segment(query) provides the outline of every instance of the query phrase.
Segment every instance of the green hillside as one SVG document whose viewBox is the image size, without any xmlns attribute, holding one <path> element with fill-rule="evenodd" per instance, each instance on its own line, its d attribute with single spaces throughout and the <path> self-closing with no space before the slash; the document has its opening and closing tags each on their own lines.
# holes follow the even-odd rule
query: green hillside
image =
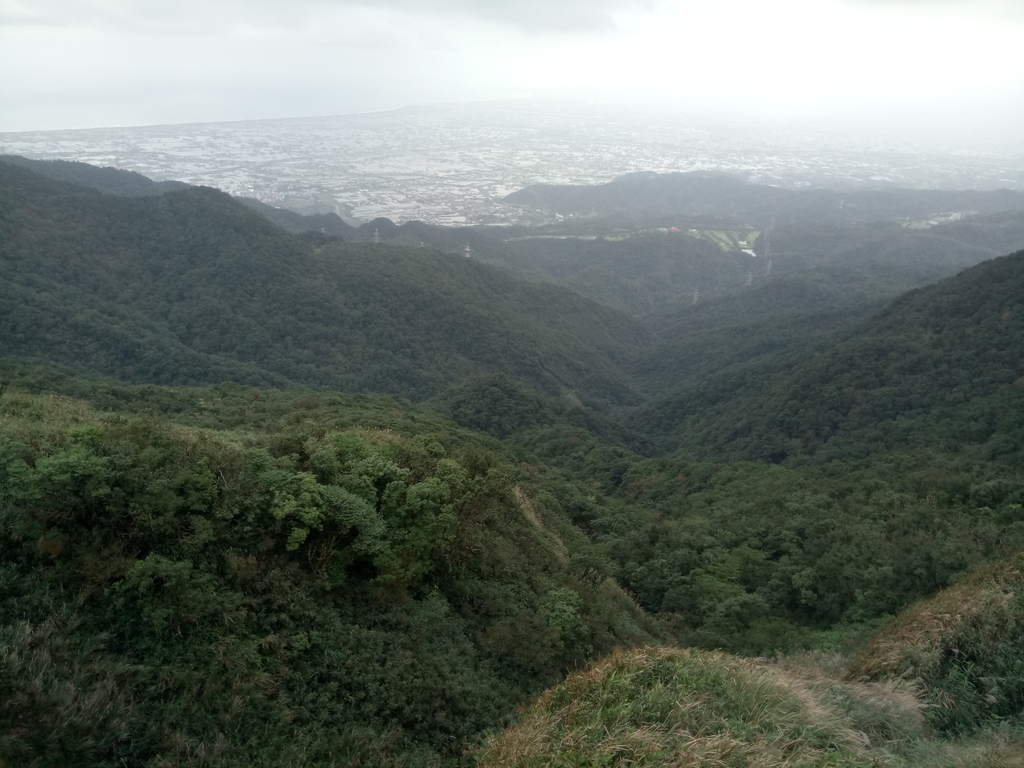
<svg viewBox="0 0 1024 768">
<path fill-rule="evenodd" d="M 684 301 L 691 302 L 695 289 L 707 295 L 744 285 L 748 272 L 757 264 L 754 258 L 738 251 L 724 251 L 715 244 L 689 235 L 652 232 L 641 232 L 616 238 L 528 237 L 506 241 L 506 246 L 516 254 L 504 262 L 525 272 L 542 275 L 595 300 L 638 316 Z"/>
<path fill-rule="evenodd" d="M 534 185 L 508 195 L 507 202 L 545 212 L 578 217 L 618 215 L 621 220 L 644 221 L 666 216 L 714 216 L 764 227 L 776 220 L 779 225 L 789 222 L 808 223 L 830 221 L 839 222 L 889 220 L 925 217 L 948 212 L 974 211 L 984 213 L 1024 209 L 1024 193 L 1006 190 L 988 191 L 961 191 L 882 189 L 855 190 L 839 192 L 825 189 L 791 190 L 749 183 L 737 177 L 717 172 L 663 173 L 640 172 L 626 175 L 605 184 L 586 186 L 554 185 Z"/>
<path fill-rule="evenodd" d="M 258 211 L 215 190 L 193 187 L 150 194 L 95 190 L 97 175 L 72 167 L 73 184 L 0 161 L 0 766 L 269 766 L 754 765 L 1021 766 L 1019 616 L 1013 600 L 1024 543 L 1024 252 L 985 261 L 1022 235 L 1020 214 L 983 216 L 921 229 L 887 223 L 787 224 L 771 231 L 774 272 L 742 279 L 766 258 L 741 253 L 732 229 L 664 233 L 638 227 L 494 232 L 370 222 L 338 238 L 284 212 Z M 918 286 L 978 259 L 983 262 L 934 284 Z"/>
<path fill-rule="evenodd" d="M 139 173 L 110 167 L 98 167 L 86 163 L 61 160 L 33 160 L 15 155 L 0 155 L 0 162 L 25 168 L 46 177 L 76 185 L 89 187 L 110 194 L 131 197 L 155 196 L 186 189 L 189 185 L 179 181 L 156 182 Z"/>
<path fill-rule="evenodd" d="M 515 709 L 568 671 L 616 648 L 666 641 L 755 654 L 843 646 L 883 617 L 997 553 L 1024 547 L 1024 528 L 1015 521 L 1022 489 L 984 466 L 893 456 L 870 467 L 835 466 L 820 470 L 736 464 L 715 466 L 631 457 L 608 497 L 581 471 L 574 481 L 524 451 L 458 428 L 430 413 L 385 397 L 265 390 L 224 384 L 202 389 L 131 386 L 49 377 L 51 385 L 102 402 L 105 412 L 63 397 L 29 395 L 9 387 L 0 397 L 0 534 L 3 538 L 0 644 L 0 756 L 14 765 L 194 765 L 367 764 L 424 765 L 471 750 L 479 736 L 515 719 Z M 713 708 L 731 706 L 712 685 L 718 664 L 762 674 L 749 664 L 688 653 L 711 677 L 688 676 L 690 694 Z M 901 726 L 899 710 L 883 709 L 871 721 L 883 736 L 906 726 L 907 741 L 926 737 L 915 719 Z M 615 697 L 640 695 L 646 683 L 625 678 Z M 734 735 L 740 743 L 752 723 L 737 709 Z M 607 459 L 591 449 L 581 467 L 594 471 Z M 854 700 L 837 721 L 868 716 Z M 649 610 L 644 612 L 608 578 L 612 574 Z M 815 681 L 830 703 L 838 682 Z M 659 714 L 640 703 L 637 727 Z M 22 729 L 25 712 L 43 727 Z"/>
<path fill-rule="evenodd" d="M 715 372 L 824 337 L 862 322 L 902 293 L 950 275 L 959 270 L 1024 246 L 1024 215 L 1008 213 L 962 221 L 922 231 L 884 223 L 785 227 L 771 232 L 772 272 L 765 276 L 764 241 L 756 279 L 747 287 L 666 307 L 647 319 L 659 340 L 645 351 L 634 373 L 648 392 L 661 393 L 696 383 Z"/>
<path fill-rule="evenodd" d="M 0 165 L 0 259 L 7 278 L 0 287 L 0 354 L 36 357 L 134 381 L 194 384 L 229 379 L 256 384 L 285 384 L 389 392 L 421 400 L 476 372 L 495 369 L 511 373 L 554 395 L 573 389 L 586 401 L 601 404 L 636 400 L 623 368 L 645 336 L 629 318 L 557 287 L 527 284 L 499 269 L 431 250 L 343 243 L 332 238 L 291 236 L 221 193 L 198 187 L 157 197 L 123 198 L 55 182 L 14 166 Z"/>
<path fill-rule="evenodd" d="M 473 435 L 387 398 L 261 391 L 223 385 L 203 390 L 123 389 L 122 410 L 102 413 L 71 399 L 6 392 L 0 401 L 0 759 L 19 766 L 348 764 L 362 760 L 411 765 L 457 754 L 481 732 L 507 720 L 524 698 L 559 680 L 564 671 L 618 645 L 648 642 L 661 632 L 614 585 L 587 582 L 571 558 L 586 540 L 567 523 L 561 503 L 573 487 L 549 472 L 525 471 L 496 441 Z M 166 405 L 178 411 L 175 423 L 158 414 Z"/>
<path fill-rule="evenodd" d="M 1024 256 L 1023 252 L 983 263 L 945 281 L 905 294 L 870 320 L 820 344 L 797 347 L 781 355 L 719 373 L 645 407 L 634 417 L 633 428 L 670 436 L 674 443 L 707 456 L 757 458 L 815 453 L 839 436 L 844 450 L 862 454 L 888 448 L 895 442 L 947 441 L 972 445 L 986 444 L 993 455 L 1016 453 L 1014 413 L 1022 390 L 1016 383 L 1024 373 L 1024 292 Z M 855 448 L 861 438 L 866 447 Z"/>
<path fill-rule="evenodd" d="M 1018 250 L 1024 245 L 1024 213 L 1017 211 L 971 216 L 962 220 L 919 228 L 891 222 L 869 222 L 865 223 L 782 225 L 770 232 L 773 274 L 819 267 L 860 267 L 885 273 L 889 269 L 899 269 L 905 273 L 903 280 L 893 287 L 896 293 L 948 276 L 965 267 Z M 909 285 L 904 281 L 914 275 L 917 282 Z M 759 244 L 763 256 L 766 246 L 763 239 Z"/>
<path fill-rule="evenodd" d="M 822 338 L 864 319 L 878 311 L 904 287 L 909 288 L 921 282 L 918 271 L 893 268 L 821 267 L 770 276 L 745 289 L 676 307 L 653 318 L 651 323 L 659 340 L 645 350 L 635 369 L 635 374 L 650 392 L 661 393 L 699 382 L 713 373 Z"/>
<path fill-rule="evenodd" d="M 1024 212 L 1009 211 L 988 215 L 973 215 L 959 220 L 919 226 L 883 221 L 857 222 L 783 222 L 767 234 L 729 218 L 667 219 L 641 224 L 626 222 L 616 215 L 531 228 L 485 229 L 489 240 L 473 244 L 473 251 L 486 261 L 508 267 L 525 276 L 534 276 L 562 284 L 585 296 L 661 325 L 663 315 L 685 314 L 691 305 L 757 286 L 781 275 L 825 269 L 813 280 L 826 289 L 828 280 L 836 283 L 830 288 L 845 308 L 851 305 L 850 296 L 867 295 L 860 309 L 870 310 L 874 300 L 893 298 L 903 292 L 949 276 L 966 267 L 1024 248 Z M 501 249 L 494 244 L 499 238 L 505 241 Z"/>
</svg>

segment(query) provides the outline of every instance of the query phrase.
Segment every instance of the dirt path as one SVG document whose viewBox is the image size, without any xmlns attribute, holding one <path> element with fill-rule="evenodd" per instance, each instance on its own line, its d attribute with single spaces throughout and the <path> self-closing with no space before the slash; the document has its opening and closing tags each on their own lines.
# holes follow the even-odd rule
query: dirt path
<svg viewBox="0 0 1024 768">
<path fill-rule="evenodd" d="M 520 486 L 516 485 L 512 489 L 513 497 L 523 517 L 537 529 L 554 540 L 556 553 L 560 562 L 564 563 L 568 556 L 568 549 L 556 532 L 552 531 L 545 526 L 531 500 L 523 491 Z"/>
</svg>

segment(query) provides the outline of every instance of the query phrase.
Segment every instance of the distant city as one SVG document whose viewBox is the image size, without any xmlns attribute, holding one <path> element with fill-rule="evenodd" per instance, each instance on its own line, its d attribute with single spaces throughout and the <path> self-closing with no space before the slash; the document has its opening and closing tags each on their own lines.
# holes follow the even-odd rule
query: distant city
<svg viewBox="0 0 1024 768">
<path fill-rule="evenodd" d="M 352 224 L 384 216 L 398 222 L 417 219 L 440 225 L 535 223 L 534 214 L 501 201 L 506 194 L 535 183 L 598 184 L 630 172 L 720 170 L 757 182 L 793 188 L 826 187 L 837 189 L 888 186 L 947 189 L 1024 189 L 1024 155 L 955 145 L 926 145 L 883 135 L 810 128 L 795 130 L 764 124 L 701 120 L 666 114 L 615 112 L 596 107 L 566 108 L 529 100 L 521 101 L 411 107 L 388 112 L 311 118 L 0 134 L 0 152 L 40 159 L 67 159 L 137 171 L 156 180 L 174 179 L 208 186 L 305 213 L 334 211 Z"/>
</svg>

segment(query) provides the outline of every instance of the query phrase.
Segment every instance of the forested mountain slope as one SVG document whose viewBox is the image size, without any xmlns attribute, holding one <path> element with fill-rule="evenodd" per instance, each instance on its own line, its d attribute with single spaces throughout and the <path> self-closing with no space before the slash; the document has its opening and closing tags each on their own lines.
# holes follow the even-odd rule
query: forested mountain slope
<svg viewBox="0 0 1024 768">
<path fill-rule="evenodd" d="M 784 273 L 826 266 L 858 266 L 871 268 L 883 273 L 889 270 L 901 270 L 893 275 L 898 281 L 893 292 L 900 292 L 950 275 L 959 269 L 1018 250 L 1024 245 L 1024 211 L 1005 211 L 986 215 L 973 215 L 965 219 L 917 228 L 887 221 L 867 222 L 782 225 L 770 231 L 772 266 L 772 273 Z M 764 240 L 759 243 L 761 255 L 767 253 Z M 908 285 L 910 278 L 917 282 Z"/>
<path fill-rule="evenodd" d="M 259 390 L 226 384 L 200 389 L 96 384 L 65 382 L 105 404 L 106 413 L 63 397 L 0 393 L 0 536 L 3 542 L 0 641 L 0 759 L 31 766 L 139 764 L 253 766 L 338 764 L 465 765 L 482 736 L 508 722 L 526 698 L 612 649 L 667 641 L 761 655 L 829 642 L 949 580 L 956 572 L 1023 540 L 1008 522 L 1022 491 L 962 465 L 917 464 L 895 456 L 890 471 L 848 467 L 812 472 L 753 465 L 717 466 L 634 459 L 619 480 L 620 498 L 608 498 L 591 482 L 554 472 L 528 453 L 454 427 L 427 412 L 385 397 Z M 713 709 L 732 700 L 715 686 L 717 660 L 690 685 L 666 678 L 655 695 L 692 698 Z M 890 748 L 897 713 L 885 708 L 872 717 L 853 701 L 848 714 L 876 723 L 879 749 Z M 655 618 L 642 612 L 609 580 L 609 572 L 623 580 Z M 621 689 L 623 705 L 649 691 L 639 680 Z M 902 745 L 914 753 L 928 734 L 916 727 Z M 815 676 L 824 703 L 840 682 Z M 892 765 L 974 765 L 929 760 L 925 755 Z M 743 709 L 733 722 L 741 742 L 750 713 Z M 968 471 L 969 501 L 952 496 Z M 21 727 L 27 712 L 39 728 Z"/>
<path fill-rule="evenodd" d="M 907 709 L 867 692 L 889 690 L 813 672 L 808 679 L 762 663 L 676 649 L 617 654 L 545 695 L 516 728 L 486 743 L 532 695 L 618 648 L 664 642 L 768 658 L 809 649 L 847 654 L 896 612 L 1002 557 L 1016 585 L 1024 536 L 1024 251 L 891 300 L 896 290 L 1016 238 L 1014 215 L 949 224 L 908 236 L 879 263 L 866 242 L 883 226 L 776 230 L 779 268 L 737 290 L 663 306 L 640 321 L 560 287 L 524 282 L 510 272 L 457 255 L 465 230 L 446 231 L 435 248 L 341 241 L 324 233 L 290 234 L 226 195 L 201 187 L 142 197 L 106 194 L 0 162 L 0 764 L 39 767 L 89 766 L 470 765 L 562 760 L 566 742 L 582 745 L 577 762 L 628 754 L 653 766 L 692 747 L 741 764 L 776 765 L 791 752 L 812 765 L 985 766 L 1020 760 L 1020 690 L 978 678 L 1018 673 L 1017 607 L 987 613 L 985 633 L 958 632 L 938 645 L 901 643 L 899 661 L 935 646 L 966 657 L 939 666 L 928 718 L 948 732 L 968 733 L 1000 722 L 999 743 L 989 751 L 930 741 L 915 689 Z M 566 241 L 528 254 L 487 234 L 474 241 L 498 260 L 529 256 L 551 280 L 619 275 L 605 301 L 672 293 L 690 269 L 734 277 L 730 251 L 700 239 L 684 259 L 640 227 L 618 239 Z M 407 238 L 434 231 L 378 220 L 353 237 Z M 709 741 L 685 737 L 710 723 L 719 729 Z M 1002 586 L 985 605 L 1008 606 Z M 957 690 L 971 710 L 946 705 Z"/>
<path fill-rule="evenodd" d="M 503 262 L 524 272 L 537 274 L 558 282 L 583 295 L 636 316 L 644 316 L 681 302 L 691 302 L 695 290 L 710 295 L 743 286 L 750 271 L 758 267 L 757 259 L 738 251 L 725 251 L 708 241 L 685 235 L 656 232 L 639 232 L 614 238 L 532 237 L 509 240 L 505 245 L 514 255 Z"/>
<path fill-rule="evenodd" d="M 469 374 L 493 370 L 509 372 L 556 396 L 573 388 L 588 403 L 628 402 L 635 398 L 623 368 L 645 336 L 631 319 L 560 288 L 524 283 L 503 270 L 428 249 L 351 244 L 324 237 L 290 235 L 220 192 L 197 187 L 156 197 L 124 198 L 56 182 L 12 165 L 0 164 L 0 258 L 6 279 L 0 285 L 0 354 L 48 359 L 134 381 L 201 383 L 227 378 L 257 384 L 301 383 L 308 386 L 392 392 L 415 398 L 428 397 Z"/>
<path fill-rule="evenodd" d="M 994 455 L 1017 452 L 1020 438 L 1019 410 L 1024 372 L 1024 252 L 982 263 L 939 283 L 905 294 L 865 324 L 848 329 L 828 341 L 809 344 L 749 365 L 727 369 L 645 407 L 632 422 L 635 428 L 670 436 L 675 443 L 710 457 L 776 458 L 818 451 L 837 435 L 845 435 L 849 451 L 862 439 L 876 452 L 898 431 L 906 439 L 989 444 Z"/>
<path fill-rule="evenodd" d="M 685 385 L 698 383 L 710 374 L 828 336 L 879 311 L 894 294 L 893 269 L 878 276 L 872 271 L 854 268 L 818 268 L 770 277 L 748 288 L 698 302 L 684 304 L 651 319 L 658 340 L 644 351 L 634 370 L 637 379 L 650 393 L 665 393 Z"/>
<path fill-rule="evenodd" d="M 0 759 L 9 766 L 252 766 L 366 764 L 420 766 L 444 756 L 457 758 L 483 732 L 509 720 L 515 707 L 577 665 L 617 647 L 666 637 L 612 582 L 592 581 L 576 555 L 588 542 L 566 519 L 563 506 L 580 493 L 571 483 L 537 467 L 527 470 L 499 443 L 387 398 L 272 392 L 221 384 L 203 391 L 121 387 L 120 412 L 102 413 L 74 400 L 9 392 L 0 394 Z M 176 411 L 174 423 L 157 414 L 167 406 Z"/>
<path fill-rule="evenodd" d="M 767 275 L 765 254 L 754 262 L 757 276 L 748 287 L 719 295 L 703 296 L 699 302 L 685 301 L 668 306 L 648 318 L 648 323 L 661 340 L 644 353 L 636 372 L 651 392 L 691 383 L 716 370 L 796 345 L 864 319 L 900 294 L 953 274 L 958 270 L 1024 247 L 1024 213 L 1009 212 L 918 230 L 885 223 L 790 226 L 771 232 L 771 273 Z"/>
<path fill-rule="evenodd" d="M 675 233 L 615 224 L 616 215 L 587 223 L 571 222 L 539 228 L 448 228 L 412 221 L 397 225 L 384 217 L 354 228 L 334 214 L 304 215 L 247 198 L 237 200 L 291 233 L 321 233 L 356 242 L 383 242 L 465 255 L 467 247 L 473 259 L 505 267 L 525 278 L 563 284 L 582 295 L 637 316 L 655 315 L 689 304 L 695 291 L 705 299 L 765 278 L 766 265 L 714 238 L 730 234 L 713 231 L 737 222 L 711 214 L 687 218 L 695 234 Z M 1024 213 L 1012 211 L 989 216 L 975 215 L 939 226 L 909 227 L 883 222 L 788 223 L 772 231 L 772 274 L 826 267 L 865 267 L 864 280 L 888 286 L 890 296 L 945 276 L 962 267 L 1018 249 L 1024 244 Z M 56 179 L 122 196 L 150 196 L 189 188 L 181 182 L 153 182 L 138 173 L 68 161 L 37 161 L 6 155 L 0 161 L 21 166 Z M 768 244 L 763 237 L 756 247 L 764 257 Z M 654 216 L 656 210 L 645 208 L 645 217 Z M 645 206 L 642 193 L 635 204 Z M 757 232 L 748 233 L 753 246 Z M 856 294 L 863 286 L 849 285 Z"/>
<path fill-rule="evenodd" d="M 504 238 L 504 250 L 487 243 L 473 249 L 488 261 L 563 284 L 581 294 L 659 324 L 659 316 L 747 287 L 761 285 L 771 276 L 824 268 L 843 272 L 835 288 L 893 298 L 903 292 L 953 274 L 965 267 L 1024 248 L 1024 211 L 1010 211 L 933 224 L 929 221 L 910 224 L 882 221 L 860 222 L 786 222 L 765 233 L 740 220 L 707 216 L 685 222 L 671 219 L 632 224 L 610 217 L 565 222 L 537 228 L 486 229 L 490 239 Z M 838 273 L 833 271 L 812 279 L 822 284 Z"/>
<path fill-rule="evenodd" d="M 377 241 L 413 247 L 428 247 L 505 267 L 517 273 L 522 273 L 514 262 L 511 250 L 498 238 L 471 227 L 441 227 L 413 220 L 398 225 L 385 217 L 361 224 L 353 238 L 368 242 Z"/>
<path fill-rule="evenodd" d="M 350 241 L 367 242 L 381 241 L 400 245 L 435 248 L 444 252 L 464 254 L 467 244 L 476 255 L 494 263 L 508 262 L 507 252 L 499 240 L 470 228 L 454 228 L 433 226 L 421 221 L 412 221 L 398 225 L 385 217 L 353 227 L 335 213 L 303 214 L 247 197 L 235 197 L 238 202 L 255 211 L 274 224 L 294 234 L 311 233 L 327 234 Z M 111 167 L 99 167 L 81 162 L 57 160 L 53 161 L 33 160 L 15 155 L 0 155 L 0 162 L 23 167 L 50 178 L 116 195 L 129 197 L 159 195 L 190 188 L 187 183 L 176 181 L 155 182 L 139 173 Z M 497 252 L 498 258 L 491 257 Z"/>
<path fill-rule="evenodd" d="M 241 197 L 235 199 L 242 204 L 260 214 L 273 223 L 290 232 L 297 234 L 312 232 L 329 235 L 348 240 L 357 239 L 358 230 L 344 221 L 334 213 L 305 215 L 286 209 L 275 207 L 252 198 Z"/>
<path fill-rule="evenodd" d="M 508 195 L 505 200 L 510 203 L 570 216 L 605 216 L 613 214 L 638 221 L 673 215 L 686 216 L 710 215 L 742 221 L 761 227 L 768 226 L 774 218 L 780 224 L 798 222 L 887 220 L 928 216 L 944 212 L 973 211 L 984 213 L 1024 209 L 1024 193 L 1002 190 L 990 192 L 886 189 L 837 192 L 830 190 L 789 190 L 746 182 L 736 177 L 716 172 L 667 173 L 662 174 L 644 172 L 626 175 L 605 184 L 589 186 L 534 185 Z"/>
<path fill-rule="evenodd" d="M 46 161 L 29 159 L 15 155 L 0 155 L 1 162 L 26 168 L 46 177 L 73 184 L 90 187 L 100 191 L 121 196 L 134 197 L 159 195 L 188 188 L 189 185 L 179 181 L 156 182 L 139 173 L 110 167 L 99 167 L 80 162 L 60 160 Z"/>
</svg>

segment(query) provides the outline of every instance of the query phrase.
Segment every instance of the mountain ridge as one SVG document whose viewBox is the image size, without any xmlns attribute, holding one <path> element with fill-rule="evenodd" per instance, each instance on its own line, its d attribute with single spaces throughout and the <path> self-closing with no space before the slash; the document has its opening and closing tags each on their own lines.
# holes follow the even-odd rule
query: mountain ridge
<svg viewBox="0 0 1024 768">
<path fill-rule="evenodd" d="M 208 187 L 118 197 L 0 162 L 0 762 L 47 768 L 67 765 L 517 765 L 514 748 L 530 740 L 538 762 L 571 761 L 548 715 L 585 718 L 594 761 L 616 752 L 656 765 L 728 709 L 729 754 L 774 765 L 798 748 L 812 765 L 999 766 L 1021 758 L 1019 686 L 992 686 L 992 675 L 1024 669 L 1005 611 L 989 615 L 998 657 L 977 668 L 990 634 L 974 645 L 969 631 L 940 646 L 944 661 L 931 700 L 944 708 L 952 691 L 958 706 L 922 713 L 919 692 L 843 680 L 839 668 L 896 611 L 1024 549 L 1024 250 L 894 298 L 896 290 L 1018 236 L 1013 215 L 952 237 L 906 235 L 881 264 L 872 260 L 887 227 L 843 230 L 850 236 L 830 249 L 815 241 L 821 229 L 778 230 L 779 273 L 719 296 L 666 304 L 642 321 L 552 284 L 463 257 L 457 246 L 467 233 L 372 221 L 355 237 L 438 235 L 456 252 L 349 241 L 316 230 L 290 233 L 242 203 Z M 614 247 L 549 249 L 552 269 Z M 963 744 L 938 738 L 923 726 L 924 715 L 948 731 L 993 741 Z M 654 261 L 625 264 L 623 286 Z M 722 257 L 710 240 L 698 246 L 711 260 Z"/>
<path fill-rule="evenodd" d="M 977 211 L 983 213 L 1024 209 L 1024 193 L 1005 190 L 987 192 L 887 189 L 835 192 L 827 189 L 793 190 L 751 183 L 735 176 L 719 172 L 696 171 L 655 174 L 645 173 L 632 174 L 594 186 L 534 185 L 503 197 L 505 202 L 539 210 L 549 210 L 565 215 L 584 216 L 621 214 L 637 221 L 670 215 L 691 216 L 714 215 L 765 228 L 775 219 L 779 223 L 801 221 L 864 221 L 911 218 L 958 211 Z"/>
<path fill-rule="evenodd" d="M 894 423 L 911 416 L 926 415 L 936 409 L 985 400 L 1024 377 L 1024 255 L 1023 251 L 976 265 L 955 276 L 901 295 L 872 317 L 839 332 L 834 340 L 795 347 L 779 357 L 715 372 L 704 381 L 642 407 L 635 418 L 652 430 L 694 433 L 694 441 L 722 456 L 762 459 L 819 449 L 842 430 L 867 430 L 877 423 Z M 973 441 L 995 435 L 996 424 L 990 422 Z"/>
<path fill-rule="evenodd" d="M 0 226 L 5 227 L 0 252 L 8 278 L 3 285 L 1 353 L 71 355 L 83 365 L 104 365 L 106 372 L 126 371 L 119 342 L 107 348 L 103 339 L 136 339 L 143 331 L 163 337 L 166 360 L 160 383 L 202 383 L 190 374 L 174 379 L 174 356 L 185 347 L 201 355 L 216 355 L 228 368 L 255 365 L 268 373 L 261 383 L 296 381 L 308 386 L 383 390 L 423 399 L 481 368 L 509 370 L 553 395 L 570 388 L 596 403 L 626 402 L 637 397 L 614 361 L 631 356 L 645 334 L 630 318 L 556 286 L 524 282 L 502 269 L 429 249 L 345 242 L 318 234 L 292 236 L 220 191 L 196 187 L 151 197 L 119 197 L 56 181 L 8 164 L 0 164 Z M 61 334 L 73 320 L 86 336 L 78 341 Z M 108 307 L 119 307 L 123 319 L 109 317 Z M 107 349 L 100 358 L 91 359 L 96 349 Z"/>
</svg>

